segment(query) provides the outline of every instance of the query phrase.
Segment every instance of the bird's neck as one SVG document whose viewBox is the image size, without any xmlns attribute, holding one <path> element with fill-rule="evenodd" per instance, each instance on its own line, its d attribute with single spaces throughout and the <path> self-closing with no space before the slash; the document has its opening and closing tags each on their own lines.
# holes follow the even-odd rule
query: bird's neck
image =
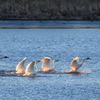
<svg viewBox="0 0 100 100">
<path fill-rule="evenodd" d="M 56 66 L 55 65 L 55 61 L 52 62 L 53 68 L 54 70 Z"/>
<path fill-rule="evenodd" d="M 36 71 L 40 71 L 39 70 L 37 63 L 35 63 Z"/>
<path fill-rule="evenodd" d="M 84 58 L 81 62 L 79 67 L 81 67 L 83 64 L 85 60 Z"/>
</svg>

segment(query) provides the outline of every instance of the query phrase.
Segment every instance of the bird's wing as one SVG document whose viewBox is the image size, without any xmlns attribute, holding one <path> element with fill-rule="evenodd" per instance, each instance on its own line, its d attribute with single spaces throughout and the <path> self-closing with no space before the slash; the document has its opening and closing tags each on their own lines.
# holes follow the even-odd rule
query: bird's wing
<svg viewBox="0 0 100 100">
<path fill-rule="evenodd" d="M 76 60 L 73 60 L 70 65 L 71 68 L 74 68 L 72 67 L 77 68 L 78 64 Z"/>
<path fill-rule="evenodd" d="M 44 69 L 51 68 L 49 66 L 45 65 L 41 67 Z"/>
</svg>

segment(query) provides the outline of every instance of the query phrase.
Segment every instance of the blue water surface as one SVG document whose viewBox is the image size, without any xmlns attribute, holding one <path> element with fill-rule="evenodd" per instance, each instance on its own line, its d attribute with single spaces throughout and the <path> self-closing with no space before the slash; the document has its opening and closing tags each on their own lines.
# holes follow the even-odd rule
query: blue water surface
<svg viewBox="0 0 100 100">
<path fill-rule="evenodd" d="M 0 100 L 99 100 L 100 96 L 100 76 L 99 78 L 100 70 L 100 29 L 0 29 L 0 57 L 4 56 L 8 56 L 10 58 L 4 59 L 0 59 L 0 70 L 15 70 L 16 66 L 20 60 L 21 60 L 25 57 L 27 57 L 27 59 L 25 63 L 25 66 L 33 60 L 40 60 L 44 57 L 50 57 L 52 61 L 53 59 L 57 59 L 59 60 L 56 64 L 56 68 L 55 70 L 59 72 L 69 70 L 70 68 L 69 66 L 72 59 L 77 56 L 80 57 L 79 63 L 83 59 L 87 57 L 90 57 L 91 59 L 84 62 L 83 66 L 78 70 L 81 72 L 86 72 L 87 74 L 72 75 L 70 74 L 38 74 L 34 77 L 33 78 L 21 76 L 0 76 Z M 38 63 L 39 68 L 41 69 L 41 63 L 42 62 Z"/>
</svg>

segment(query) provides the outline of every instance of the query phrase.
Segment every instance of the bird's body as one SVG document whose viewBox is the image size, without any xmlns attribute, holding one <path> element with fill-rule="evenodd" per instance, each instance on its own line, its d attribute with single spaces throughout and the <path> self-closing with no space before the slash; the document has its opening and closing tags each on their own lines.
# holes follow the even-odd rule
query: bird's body
<svg viewBox="0 0 100 100">
<path fill-rule="evenodd" d="M 26 75 L 33 75 L 34 73 L 34 68 L 33 68 L 35 61 L 33 61 L 26 66 L 24 77 Z"/>
<path fill-rule="evenodd" d="M 89 59 L 91 58 L 87 58 L 83 59 L 81 63 L 79 65 L 77 62 L 79 59 L 79 57 L 77 57 L 73 59 L 70 65 L 71 70 L 66 72 L 77 72 L 77 71 L 83 64 L 85 60 Z"/>
<path fill-rule="evenodd" d="M 24 76 L 34 76 L 37 72 L 34 71 L 34 64 L 35 64 L 40 61 L 33 61 L 29 63 L 26 67 Z"/>
<path fill-rule="evenodd" d="M 50 65 L 50 58 L 48 57 L 46 57 L 41 60 L 42 62 L 42 68 L 43 70 L 41 71 L 46 72 L 51 70 Z"/>
<path fill-rule="evenodd" d="M 24 62 L 25 62 L 27 58 L 25 58 L 19 62 L 16 67 L 16 73 L 19 74 L 24 74 L 25 73 Z"/>
<path fill-rule="evenodd" d="M 54 71 L 55 67 L 55 66 L 54 62 L 59 60 L 53 60 L 53 65 L 51 69 L 50 64 L 50 58 L 49 57 L 45 57 L 41 60 L 42 62 L 42 70 L 43 68 L 42 72 L 49 72 Z"/>
</svg>

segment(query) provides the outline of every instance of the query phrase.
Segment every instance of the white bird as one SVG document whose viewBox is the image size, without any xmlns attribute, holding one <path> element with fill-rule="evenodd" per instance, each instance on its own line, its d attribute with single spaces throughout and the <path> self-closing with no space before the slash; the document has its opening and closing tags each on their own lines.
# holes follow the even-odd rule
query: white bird
<svg viewBox="0 0 100 100">
<path fill-rule="evenodd" d="M 33 59 L 33 61 L 29 63 L 26 67 L 24 76 L 34 76 L 37 72 L 34 71 L 34 65 L 39 62 L 41 61 L 38 60 L 34 61 Z"/>
<path fill-rule="evenodd" d="M 25 73 L 24 62 L 25 62 L 27 58 L 25 58 L 19 62 L 16 67 L 16 73 L 19 74 L 24 74 Z"/>
<path fill-rule="evenodd" d="M 83 65 L 84 61 L 89 59 L 91 58 L 87 58 L 83 59 L 81 63 L 79 65 L 77 62 L 79 59 L 79 57 L 75 57 L 72 61 L 70 65 L 71 70 L 66 72 L 77 72 L 78 69 Z"/>
<path fill-rule="evenodd" d="M 53 60 L 52 64 L 53 64 L 52 68 L 50 68 L 50 57 L 45 57 L 41 60 L 42 62 L 42 70 L 43 68 L 42 72 L 47 72 L 54 71 L 55 67 L 56 67 L 54 63 L 55 62 L 59 60 Z"/>
</svg>

